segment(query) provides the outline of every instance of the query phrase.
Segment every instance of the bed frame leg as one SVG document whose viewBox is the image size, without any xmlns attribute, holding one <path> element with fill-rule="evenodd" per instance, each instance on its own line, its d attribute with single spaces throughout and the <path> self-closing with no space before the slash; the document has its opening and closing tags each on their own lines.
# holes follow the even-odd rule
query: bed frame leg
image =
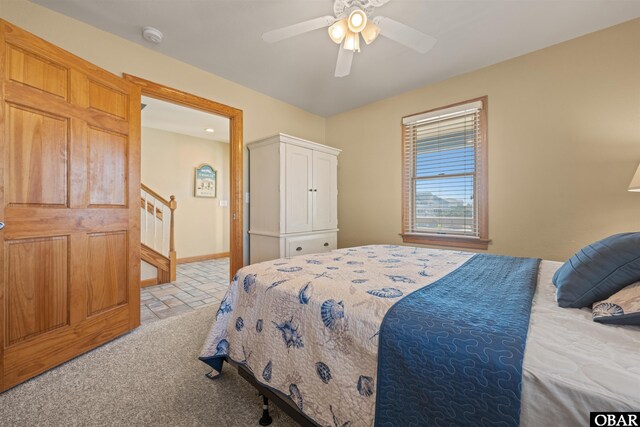
<svg viewBox="0 0 640 427">
<path fill-rule="evenodd" d="M 220 377 L 221 373 L 220 373 L 215 370 L 211 370 L 209 373 L 205 374 L 206 377 L 212 380 L 214 380 Z"/>
<path fill-rule="evenodd" d="M 263 412 L 262 416 L 259 421 L 260 426 L 268 426 L 272 423 L 272 419 L 269 413 L 269 401 L 266 396 L 262 396 L 263 398 Z"/>
</svg>

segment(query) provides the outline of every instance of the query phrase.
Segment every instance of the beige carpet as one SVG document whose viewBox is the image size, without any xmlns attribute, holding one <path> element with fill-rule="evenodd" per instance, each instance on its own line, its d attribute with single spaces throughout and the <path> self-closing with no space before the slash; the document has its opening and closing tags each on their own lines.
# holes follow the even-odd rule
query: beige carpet
<svg viewBox="0 0 640 427">
<path fill-rule="evenodd" d="M 215 307 L 196 310 L 180 316 L 159 321 L 142 327 L 131 333 L 35 378 L 0 395 L 0 426 L 130 426 L 148 425 L 161 426 L 255 426 L 261 414 L 261 400 L 253 388 L 226 364 L 223 377 L 213 381 L 204 376 L 210 369 L 196 358 L 212 320 Z M 272 406 L 273 427 L 296 425 L 288 416 Z"/>
</svg>

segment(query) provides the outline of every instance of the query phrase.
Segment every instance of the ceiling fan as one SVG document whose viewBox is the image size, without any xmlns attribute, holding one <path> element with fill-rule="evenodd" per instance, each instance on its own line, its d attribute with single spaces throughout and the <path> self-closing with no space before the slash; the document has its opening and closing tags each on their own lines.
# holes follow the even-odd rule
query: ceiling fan
<svg viewBox="0 0 640 427">
<path fill-rule="evenodd" d="M 372 17 L 375 8 L 381 7 L 391 0 L 334 0 L 334 16 L 323 16 L 267 32 L 262 35 L 263 40 L 269 43 L 276 42 L 315 30 L 328 27 L 329 37 L 337 44 L 342 45 L 339 50 L 335 73 L 336 77 L 349 76 L 354 53 L 360 51 L 360 35 L 367 45 L 371 43 L 380 35 L 406 46 L 420 53 L 425 53 L 434 47 L 436 42 L 435 38 L 390 18 L 379 16 Z"/>
</svg>

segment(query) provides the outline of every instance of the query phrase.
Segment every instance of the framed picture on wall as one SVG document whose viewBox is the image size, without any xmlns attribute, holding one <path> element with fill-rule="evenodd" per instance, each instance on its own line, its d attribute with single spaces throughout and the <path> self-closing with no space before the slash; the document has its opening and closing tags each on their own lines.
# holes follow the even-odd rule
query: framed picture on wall
<svg viewBox="0 0 640 427">
<path fill-rule="evenodd" d="M 217 195 L 217 172 L 210 164 L 202 164 L 195 168 L 194 197 L 202 197 L 215 198 Z"/>
</svg>

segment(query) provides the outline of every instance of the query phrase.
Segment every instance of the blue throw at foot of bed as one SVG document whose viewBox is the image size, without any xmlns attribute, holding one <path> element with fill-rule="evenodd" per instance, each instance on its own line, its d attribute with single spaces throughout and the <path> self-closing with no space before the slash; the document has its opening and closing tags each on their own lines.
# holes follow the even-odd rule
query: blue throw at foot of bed
<svg viewBox="0 0 640 427">
<path fill-rule="evenodd" d="M 394 426 L 467 426 L 473 425 L 515 426 L 519 424 L 523 358 L 533 297 L 536 285 L 539 260 L 507 257 L 481 254 L 475 256 L 462 266 L 440 280 L 413 293 L 401 300 L 389 310 L 381 326 L 378 359 L 378 378 L 375 425 L 379 427 Z"/>
</svg>

